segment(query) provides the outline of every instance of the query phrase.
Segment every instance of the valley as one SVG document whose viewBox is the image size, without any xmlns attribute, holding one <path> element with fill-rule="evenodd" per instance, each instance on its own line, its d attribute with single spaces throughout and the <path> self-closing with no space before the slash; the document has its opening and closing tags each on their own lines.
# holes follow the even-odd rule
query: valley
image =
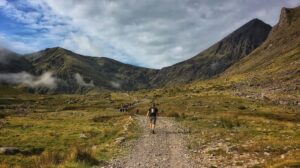
<svg viewBox="0 0 300 168">
<path fill-rule="evenodd" d="M 300 168 L 300 18 L 300 7 L 295 8 L 282 8 L 278 24 L 272 27 L 257 19 L 253 19 L 212 46 L 190 59 L 162 69 L 150 69 L 122 63 L 109 58 L 84 56 L 60 47 L 50 48 L 30 54 L 22 55 L 2 49 L 0 67 L 0 167 L 83 167 L 152 167 L 255 168 L 263 167 L 270 168 Z M 145 115 L 153 102 L 159 109 L 156 134 L 151 135 Z"/>
<path fill-rule="evenodd" d="M 172 139 L 182 139 L 183 146 L 178 148 L 187 152 L 189 159 L 193 161 L 193 167 L 285 167 L 299 165 L 300 153 L 300 136 L 299 132 L 300 124 L 299 105 L 275 103 L 263 97 L 255 98 L 238 94 L 234 90 L 224 89 L 224 85 L 217 80 L 198 82 L 188 85 L 159 89 L 124 93 L 120 92 L 112 93 L 92 93 L 85 95 L 34 95 L 5 88 L 1 88 L 1 93 L 5 93 L 6 97 L 1 97 L 1 107 L 5 109 L 1 122 L 1 146 L 17 147 L 22 152 L 11 155 L 1 155 L 0 159 L 3 167 L 11 165 L 22 165 L 22 167 L 40 166 L 41 165 L 70 167 L 103 166 L 108 167 L 126 164 L 138 167 L 133 165 L 142 160 L 141 164 L 146 163 L 133 153 L 127 163 L 114 160 L 125 157 L 141 145 L 146 145 L 153 137 L 162 139 L 171 135 L 166 144 L 159 140 L 154 142 L 161 145 L 157 153 L 148 159 L 159 166 L 164 167 L 164 162 L 155 162 L 155 156 L 170 162 L 166 165 L 175 164 L 167 158 L 172 155 L 165 149 Z M 138 118 L 144 116 L 152 101 L 156 102 L 160 111 L 157 123 L 159 128 L 153 136 L 145 125 L 148 120 Z M 125 112 L 119 112 L 118 108 L 123 104 L 136 101 L 140 102 Z M 172 130 L 170 135 L 166 134 L 167 128 L 165 124 L 169 120 L 173 120 L 178 128 Z M 149 138 L 141 142 L 136 141 L 142 137 Z M 146 152 L 152 148 L 146 148 L 140 152 Z M 135 114 L 138 108 L 140 114 Z"/>
</svg>

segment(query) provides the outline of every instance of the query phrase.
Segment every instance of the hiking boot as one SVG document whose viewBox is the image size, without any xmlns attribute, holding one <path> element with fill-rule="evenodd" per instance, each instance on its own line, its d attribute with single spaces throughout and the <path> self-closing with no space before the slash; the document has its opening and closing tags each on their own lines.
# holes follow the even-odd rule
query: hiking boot
<svg viewBox="0 0 300 168">
<path fill-rule="evenodd" d="M 154 130 L 152 130 L 152 134 L 155 134 Z"/>
</svg>

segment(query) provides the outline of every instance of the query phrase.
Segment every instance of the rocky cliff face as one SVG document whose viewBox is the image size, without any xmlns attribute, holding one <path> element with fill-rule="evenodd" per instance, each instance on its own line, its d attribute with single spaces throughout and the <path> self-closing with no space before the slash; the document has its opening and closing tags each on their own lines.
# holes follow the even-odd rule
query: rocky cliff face
<svg viewBox="0 0 300 168">
<path fill-rule="evenodd" d="M 281 9 L 280 18 L 278 24 L 274 27 L 272 31 L 275 31 L 282 28 L 286 27 L 290 25 L 292 20 L 291 20 L 292 18 L 291 17 L 292 9 L 284 8 Z"/>
<path fill-rule="evenodd" d="M 182 83 L 191 81 L 199 79 L 207 79 L 217 75 L 221 73 L 225 70 L 230 66 L 244 57 L 255 49 L 264 42 L 268 35 L 270 30 L 271 30 L 271 26 L 257 19 L 254 19 L 244 25 L 223 39 L 199 54 L 192 58 L 188 60 L 174 65 L 169 67 L 164 68 L 153 78 L 152 83 L 155 86 L 162 86 L 168 84 Z"/>
<path fill-rule="evenodd" d="M 299 38 L 299 31 L 300 33 L 299 27 L 300 7 L 299 7 L 292 9 L 286 8 L 282 8 L 280 16 L 279 21 L 272 29 L 268 38 L 265 45 L 271 44 L 274 45 L 272 43 L 278 44 L 280 43 L 284 45 L 290 43 L 291 40 L 297 40 L 295 39 Z"/>
<path fill-rule="evenodd" d="M 279 68 L 281 67 L 281 71 L 294 67 L 290 65 L 293 65 L 300 61 L 298 59 L 299 55 L 297 54 L 300 49 L 300 7 L 291 9 L 286 8 L 282 8 L 279 22 L 272 29 L 270 33 L 264 43 L 253 52 L 246 57 L 229 68 L 225 73 L 227 75 L 232 75 L 236 74 L 249 72 L 254 71 L 260 71 L 264 70 L 273 64 L 273 66 Z M 292 54 L 292 58 L 287 58 L 288 53 Z M 273 73 L 275 74 L 275 70 Z"/>
</svg>

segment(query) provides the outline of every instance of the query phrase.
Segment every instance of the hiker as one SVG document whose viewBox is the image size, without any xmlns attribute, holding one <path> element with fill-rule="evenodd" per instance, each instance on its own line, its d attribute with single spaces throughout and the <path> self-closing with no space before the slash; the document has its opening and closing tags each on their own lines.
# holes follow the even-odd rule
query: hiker
<svg viewBox="0 0 300 168">
<path fill-rule="evenodd" d="M 153 103 L 151 107 L 149 109 L 147 113 L 147 115 L 149 118 L 150 123 L 149 124 L 151 130 L 153 134 L 156 132 L 154 132 L 156 121 L 156 120 L 158 113 L 158 109 L 154 103 Z"/>
</svg>

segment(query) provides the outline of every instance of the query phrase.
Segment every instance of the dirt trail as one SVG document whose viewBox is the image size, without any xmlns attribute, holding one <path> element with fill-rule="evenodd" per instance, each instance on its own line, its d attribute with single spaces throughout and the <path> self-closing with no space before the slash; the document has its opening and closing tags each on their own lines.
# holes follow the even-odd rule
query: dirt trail
<svg viewBox="0 0 300 168">
<path fill-rule="evenodd" d="M 164 117 L 159 117 L 157 121 L 157 126 L 155 134 L 151 134 L 147 124 L 148 124 L 147 117 L 138 116 L 137 119 L 139 123 L 143 130 L 142 136 L 140 138 L 134 145 L 133 149 L 130 154 L 119 160 L 114 161 L 111 165 L 107 167 L 122 168 L 158 168 L 158 167 L 165 168 L 169 167 L 174 168 L 178 168 L 195 167 L 189 159 L 189 155 L 186 147 L 186 143 L 183 136 L 180 132 L 182 132 L 176 124 L 172 118 Z"/>
</svg>

